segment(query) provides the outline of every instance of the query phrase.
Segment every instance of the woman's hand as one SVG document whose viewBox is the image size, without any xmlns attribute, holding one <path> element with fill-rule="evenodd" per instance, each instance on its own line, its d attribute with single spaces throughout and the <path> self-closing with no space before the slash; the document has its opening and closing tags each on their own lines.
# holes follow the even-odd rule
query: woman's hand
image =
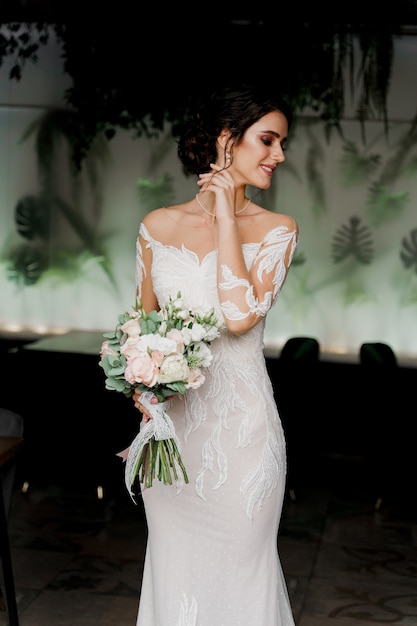
<svg viewBox="0 0 417 626">
<path fill-rule="evenodd" d="M 197 183 L 200 187 L 200 192 L 209 191 L 213 192 L 216 197 L 216 216 L 219 217 L 222 215 L 234 215 L 235 204 L 236 200 L 236 187 L 231 173 L 215 164 L 211 164 L 212 171 L 207 173 L 200 174 Z"/>
<path fill-rule="evenodd" d="M 142 392 L 138 391 L 135 391 L 133 395 L 134 405 L 143 415 L 143 420 L 145 423 L 149 421 L 152 417 L 150 414 L 143 406 L 140 402 L 140 397 Z M 157 404 L 158 400 L 155 396 L 151 401 L 152 404 Z"/>
<path fill-rule="evenodd" d="M 133 395 L 134 405 L 143 415 L 143 420 L 145 423 L 152 419 L 152 415 L 145 408 L 140 401 L 140 397 L 142 392 L 136 390 Z M 151 404 L 158 404 L 158 400 L 155 395 L 151 400 Z M 174 395 L 165 398 L 168 400 L 174 399 Z"/>
</svg>

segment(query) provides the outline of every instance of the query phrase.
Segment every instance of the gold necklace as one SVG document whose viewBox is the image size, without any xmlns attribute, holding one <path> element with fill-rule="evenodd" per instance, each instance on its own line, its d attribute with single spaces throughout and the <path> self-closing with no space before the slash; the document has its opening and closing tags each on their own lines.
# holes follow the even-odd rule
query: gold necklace
<svg viewBox="0 0 417 626">
<path fill-rule="evenodd" d="M 217 215 L 214 213 L 212 213 L 207 210 L 202 203 L 199 198 L 199 194 L 197 193 L 195 197 L 196 197 L 197 202 L 204 212 L 209 215 L 214 217 Z M 235 215 L 238 215 L 244 212 L 248 207 L 251 202 L 251 199 L 249 199 L 246 205 L 240 210 L 236 212 L 235 211 Z"/>
</svg>

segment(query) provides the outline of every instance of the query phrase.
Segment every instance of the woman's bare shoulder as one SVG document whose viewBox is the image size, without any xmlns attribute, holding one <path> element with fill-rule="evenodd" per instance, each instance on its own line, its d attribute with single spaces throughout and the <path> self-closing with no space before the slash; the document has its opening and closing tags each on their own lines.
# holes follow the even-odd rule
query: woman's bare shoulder
<svg viewBox="0 0 417 626">
<path fill-rule="evenodd" d="M 249 222 L 248 227 L 254 235 L 255 231 L 261 240 L 269 231 L 279 228 L 284 228 L 289 232 L 294 232 L 298 238 L 299 229 L 297 221 L 291 216 L 286 214 L 274 212 L 274 211 L 261 207 L 257 207 L 258 210 L 254 213 L 254 218 L 251 224 Z"/>
<path fill-rule="evenodd" d="M 291 216 L 286 214 L 269 211 L 272 215 L 273 219 L 277 226 L 282 226 L 287 227 L 289 231 L 298 231 L 298 225 L 295 219 Z"/>
<path fill-rule="evenodd" d="M 174 245 L 178 238 L 181 238 L 184 228 L 188 222 L 187 203 L 158 208 L 148 212 L 142 221 L 142 231 L 145 227 L 151 237 L 163 243 Z"/>
<path fill-rule="evenodd" d="M 164 231 L 164 225 L 166 229 L 167 217 L 167 209 L 164 207 L 160 207 L 152 210 L 147 213 L 142 220 L 142 224 L 150 234 L 158 239 L 160 234 Z"/>
<path fill-rule="evenodd" d="M 177 217 L 181 217 L 186 215 L 190 212 L 188 207 L 191 205 L 191 201 L 183 203 L 166 207 L 162 207 L 154 209 L 148 212 L 143 219 L 144 224 L 157 224 L 161 221 L 165 221 L 168 216 L 172 218 Z"/>
<path fill-rule="evenodd" d="M 164 207 L 160 207 L 162 208 L 157 208 L 150 211 L 145 215 L 142 221 L 143 225 L 144 223 L 146 227 L 151 227 L 156 225 L 160 223 L 159 222 L 163 220 L 163 216 L 165 209 Z"/>
</svg>

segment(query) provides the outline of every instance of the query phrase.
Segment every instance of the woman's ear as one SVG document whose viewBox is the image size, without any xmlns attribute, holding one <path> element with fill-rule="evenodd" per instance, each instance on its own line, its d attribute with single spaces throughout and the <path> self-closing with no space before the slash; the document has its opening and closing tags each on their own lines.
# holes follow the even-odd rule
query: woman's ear
<svg viewBox="0 0 417 626">
<path fill-rule="evenodd" d="M 219 162 L 222 163 L 223 168 L 228 168 L 232 164 L 233 154 L 233 143 L 231 140 L 231 132 L 225 129 L 220 134 L 217 139 L 218 143 Z"/>
<path fill-rule="evenodd" d="M 218 137 L 218 141 L 220 146 L 221 146 L 222 150 L 225 150 L 226 146 L 229 150 L 231 148 L 231 144 L 230 146 L 229 143 L 231 137 L 231 133 L 229 130 L 225 129 L 220 133 Z"/>
</svg>

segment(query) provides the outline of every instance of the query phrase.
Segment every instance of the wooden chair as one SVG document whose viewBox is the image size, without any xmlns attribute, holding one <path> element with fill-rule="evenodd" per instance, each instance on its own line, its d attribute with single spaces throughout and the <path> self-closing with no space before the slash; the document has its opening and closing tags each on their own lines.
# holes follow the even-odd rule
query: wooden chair
<svg viewBox="0 0 417 626">
<path fill-rule="evenodd" d="M 0 554 L 2 563 L 3 577 L 8 616 L 9 626 L 19 626 L 19 621 L 17 607 L 13 572 L 8 531 L 8 516 L 4 497 L 3 486 L 3 477 L 6 472 L 14 462 L 23 442 L 23 437 L 16 437 L 0 436 L 0 467 L 1 475 L 0 504 Z"/>
</svg>

